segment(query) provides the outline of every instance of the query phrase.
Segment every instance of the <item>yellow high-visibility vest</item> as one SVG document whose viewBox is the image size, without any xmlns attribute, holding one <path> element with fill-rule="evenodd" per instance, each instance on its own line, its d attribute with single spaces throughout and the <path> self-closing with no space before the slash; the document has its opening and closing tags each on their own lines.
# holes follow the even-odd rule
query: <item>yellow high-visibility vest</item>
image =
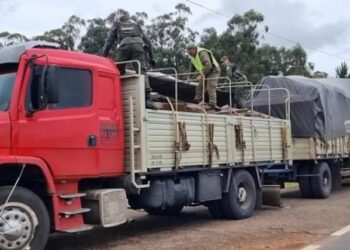
<svg viewBox="0 0 350 250">
<path fill-rule="evenodd" d="M 191 62 L 194 66 L 198 72 L 202 72 L 204 66 L 203 65 L 200 59 L 199 54 L 201 51 L 205 51 L 208 52 L 211 58 L 211 62 L 213 63 L 215 67 L 219 67 L 219 65 L 212 53 L 211 51 L 204 48 L 197 47 L 197 53 L 195 57 L 191 57 Z"/>
</svg>

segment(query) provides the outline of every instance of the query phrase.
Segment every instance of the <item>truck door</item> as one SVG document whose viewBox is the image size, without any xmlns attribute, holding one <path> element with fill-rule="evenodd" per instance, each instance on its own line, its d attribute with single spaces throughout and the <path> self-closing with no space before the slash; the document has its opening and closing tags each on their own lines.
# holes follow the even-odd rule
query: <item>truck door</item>
<svg viewBox="0 0 350 250">
<path fill-rule="evenodd" d="M 123 172 L 123 151 L 124 145 L 123 141 L 124 139 L 122 115 L 122 107 L 120 93 L 120 80 L 117 75 L 105 74 L 101 72 L 98 76 L 98 86 L 96 86 L 98 95 L 97 100 L 100 132 L 98 140 L 99 142 L 98 146 L 99 150 L 99 164 L 101 173 L 114 173 L 114 174 Z"/>
<path fill-rule="evenodd" d="M 94 101 L 94 74 L 92 69 L 86 68 L 77 68 L 61 67 L 57 69 L 55 81 L 58 85 L 59 98 L 57 103 L 46 105 L 41 104 L 45 101 L 45 96 L 42 92 L 46 90 L 40 85 L 43 66 L 34 66 L 27 74 L 24 80 L 24 90 L 21 96 L 18 120 L 14 126 L 13 140 L 14 142 L 14 153 L 21 155 L 34 156 L 40 157 L 49 164 L 55 176 L 63 178 L 67 176 L 86 176 L 98 174 L 98 162 L 97 137 L 99 132 L 98 119 Z"/>
<path fill-rule="evenodd" d="M 11 125 L 9 112 L 9 108 L 10 102 L 12 95 L 14 83 L 16 77 L 16 73 L 2 72 L 0 69 L 0 154 L 9 154 L 11 145 Z"/>
</svg>

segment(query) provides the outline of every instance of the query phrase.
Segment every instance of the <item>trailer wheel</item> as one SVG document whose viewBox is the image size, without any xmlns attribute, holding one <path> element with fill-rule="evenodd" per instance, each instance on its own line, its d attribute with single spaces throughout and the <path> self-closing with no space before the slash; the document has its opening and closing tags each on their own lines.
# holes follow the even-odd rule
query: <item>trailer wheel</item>
<svg viewBox="0 0 350 250">
<path fill-rule="evenodd" d="M 221 219 L 225 217 L 222 206 L 221 201 L 222 200 L 214 200 L 216 201 L 211 201 L 206 204 L 207 208 L 208 208 L 209 212 L 214 219 Z"/>
<path fill-rule="evenodd" d="M 222 208 L 225 216 L 229 219 L 242 219 L 250 217 L 254 211 L 256 200 L 256 188 L 254 180 L 250 173 L 245 170 L 239 170 L 233 174 L 232 180 L 229 189 L 229 193 L 223 194 L 222 203 Z"/>
<path fill-rule="evenodd" d="M 309 176 L 299 176 L 298 179 L 299 185 L 299 189 L 302 197 L 305 198 L 312 198 L 313 196 L 313 194 L 311 184 L 311 177 Z M 298 171 L 299 175 L 310 175 L 311 173 L 311 165 L 305 164 L 298 166 Z"/>
<path fill-rule="evenodd" d="M 332 186 L 332 175 L 329 166 L 326 162 L 322 162 L 312 167 L 312 174 L 318 176 L 313 176 L 311 179 L 311 185 L 313 193 L 315 198 L 323 198 L 321 199 L 327 198 L 331 194 Z"/>
<path fill-rule="evenodd" d="M 148 214 L 153 215 L 173 216 L 176 216 L 180 214 L 184 206 L 180 205 L 181 206 L 167 207 L 165 209 L 161 208 L 144 208 L 144 209 Z"/>
<path fill-rule="evenodd" d="M 6 200 L 12 188 L 12 187 L 4 186 L 6 187 L 0 187 L 0 203 L 3 210 L 0 221 L 0 249 L 7 250 L 28 249 L 43 250 L 49 237 L 50 223 L 49 216 L 46 207 L 38 196 L 32 192 L 22 187 L 16 187 L 8 203 L 3 207 Z"/>
</svg>

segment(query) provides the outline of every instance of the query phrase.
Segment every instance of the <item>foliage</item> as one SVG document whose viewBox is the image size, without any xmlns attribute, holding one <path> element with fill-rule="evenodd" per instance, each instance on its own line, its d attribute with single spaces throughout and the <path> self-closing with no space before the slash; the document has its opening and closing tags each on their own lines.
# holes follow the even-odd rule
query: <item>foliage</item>
<svg viewBox="0 0 350 250">
<path fill-rule="evenodd" d="M 303 75 L 309 77 L 311 76 L 310 71 L 314 68 L 313 64 L 308 64 L 307 61 L 307 55 L 304 49 L 303 49 L 299 44 L 294 47 L 286 51 L 286 61 L 287 67 L 286 71 L 287 75 Z"/>
<path fill-rule="evenodd" d="M 40 35 L 31 38 L 31 40 L 43 40 L 60 44 L 61 48 L 72 50 L 76 49 L 88 53 L 101 55 L 109 31 L 116 20 L 123 15 L 127 14 L 140 25 L 153 44 L 157 67 L 174 67 L 180 72 L 188 71 L 189 59 L 185 47 L 190 42 L 199 41 L 199 45 L 213 51 L 215 57 L 219 59 L 226 54 L 254 84 L 265 75 L 277 75 L 280 71 L 285 75 L 302 75 L 312 77 L 327 77 L 326 72 L 314 71 L 314 65 L 308 61 L 306 51 L 299 45 L 290 48 L 276 47 L 263 43 L 265 34 L 270 29 L 264 23 L 264 15 L 254 10 L 250 10 L 242 15 L 236 14 L 227 22 L 227 28 L 221 34 L 213 27 L 204 28 L 202 35 L 188 27 L 188 18 L 192 13 L 190 8 L 182 3 L 178 3 L 172 12 L 162 14 L 150 20 L 146 12 L 138 12 L 131 15 L 128 11 L 121 9 L 111 13 L 105 18 L 97 18 L 86 20 L 74 15 L 69 18 L 60 28 L 50 30 Z M 29 40 L 24 35 L 1 32 L 0 37 L 0 48 Z M 343 64 L 336 69 L 340 76 L 349 75 L 348 69 Z M 112 48 L 110 56 L 116 58 L 116 49 Z"/>
<path fill-rule="evenodd" d="M 216 32 L 215 28 L 209 28 L 205 29 L 201 37 L 201 46 L 213 50 L 215 55 L 219 58 L 224 55 L 228 55 L 233 62 L 240 66 L 240 70 L 254 83 L 258 82 L 264 75 L 276 75 L 281 72 L 285 75 L 298 75 L 311 76 L 312 64 L 307 62 L 307 54 L 300 45 L 287 49 L 283 47 L 279 48 L 267 44 L 259 45 L 263 39 L 263 34 L 268 31 L 268 27 L 260 28 L 263 24 L 264 18 L 262 14 L 253 10 L 251 10 L 242 15 L 236 15 L 229 20 L 227 30 L 220 35 Z"/>
<path fill-rule="evenodd" d="M 10 46 L 16 44 L 25 42 L 29 40 L 27 37 L 21 34 L 17 33 L 11 33 L 6 31 L 4 32 L 0 32 L 0 48 L 3 47 Z"/>
<path fill-rule="evenodd" d="M 337 78 L 350 78 L 349 69 L 349 67 L 347 63 L 346 62 L 342 62 L 337 68 L 336 66 L 336 74 Z"/>
<path fill-rule="evenodd" d="M 315 71 L 313 75 L 312 74 L 312 78 L 328 78 L 328 73 L 321 71 Z"/>
<path fill-rule="evenodd" d="M 188 60 L 185 49 L 187 43 L 194 42 L 198 34 L 198 33 L 185 26 L 188 21 L 188 16 L 192 14 L 190 9 L 185 4 L 179 4 L 175 6 L 175 11 L 161 15 L 151 20 L 151 24 L 146 27 L 146 33 L 154 46 L 155 54 L 155 58 L 158 64 L 157 67 L 175 67 L 180 72 L 184 72 L 188 67 Z"/>
<path fill-rule="evenodd" d="M 87 21 L 88 25 L 86 33 L 82 38 L 79 46 L 78 49 L 87 53 L 95 54 L 98 55 L 102 55 L 103 51 L 103 47 L 109 30 L 106 25 L 106 19 L 98 18 L 94 18 L 96 19 L 91 19 Z"/>
<path fill-rule="evenodd" d="M 73 50 L 76 48 L 76 45 L 80 38 L 81 28 L 85 26 L 85 20 L 73 15 L 68 20 L 61 28 L 51 30 L 46 32 L 42 35 L 36 36 L 31 39 L 33 40 L 37 40 L 37 41 L 41 40 L 45 41 L 58 43 L 62 49 L 66 49 Z"/>
<path fill-rule="evenodd" d="M 78 49 L 85 52 L 98 55 L 102 55 L 105 42 L 109 32 L 114 23 L 120 16 L 125 15 L 130 15 L 127 11 L 122 9 L 118 9 L 118 10 L 110 14 L 105 18 L 97 18 L 91 19 L 87 21 L 88 25 L 85 35 L 82 38 Z M 141 27 L 144 26 L 146 21 L 148 17 L 147 13 L 143 12 L 138 12 L 131 16 L 131 18 L 138 23 Z M 116 51 L 114 46 L 110 53 L 110 57 L 116 58 Z"/>
</svg>

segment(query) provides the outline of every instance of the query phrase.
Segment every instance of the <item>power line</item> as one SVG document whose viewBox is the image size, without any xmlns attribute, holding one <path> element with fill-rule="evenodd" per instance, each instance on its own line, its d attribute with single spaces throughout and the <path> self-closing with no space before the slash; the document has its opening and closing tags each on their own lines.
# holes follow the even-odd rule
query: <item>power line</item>
<svg viewBox="0 0 350 250">
<path fill-rule="evenodd" d="M 184 0 L 186 1 L 193 4 L 205 9 L 212 12 L 227 18 L 231 18 L 231 17 L 223 13 L 209 8 L 205 6 L 190 0 Z"/>
<path fill-rule="evenodd" d="M 299 44 L 308 49 L 323 54 L 340 59 L 347 61 L 350 61 L 350 59 L 322 50 L 317 49 L 309 45 L 302 43 L 298 41 L 283 37 L 283 36 L 273 33 L 269 32 L 266 32 L 266 34 L 284 41 L 294 44 Z M 184 0 L 192 4 L 207 10 L 212 12 L 223 17 L 230 19 L 231 17 L 227 15 L 226 14 L 209 8 L 203 5 L 198 3 L 191 0 Z"/>
</svg>

